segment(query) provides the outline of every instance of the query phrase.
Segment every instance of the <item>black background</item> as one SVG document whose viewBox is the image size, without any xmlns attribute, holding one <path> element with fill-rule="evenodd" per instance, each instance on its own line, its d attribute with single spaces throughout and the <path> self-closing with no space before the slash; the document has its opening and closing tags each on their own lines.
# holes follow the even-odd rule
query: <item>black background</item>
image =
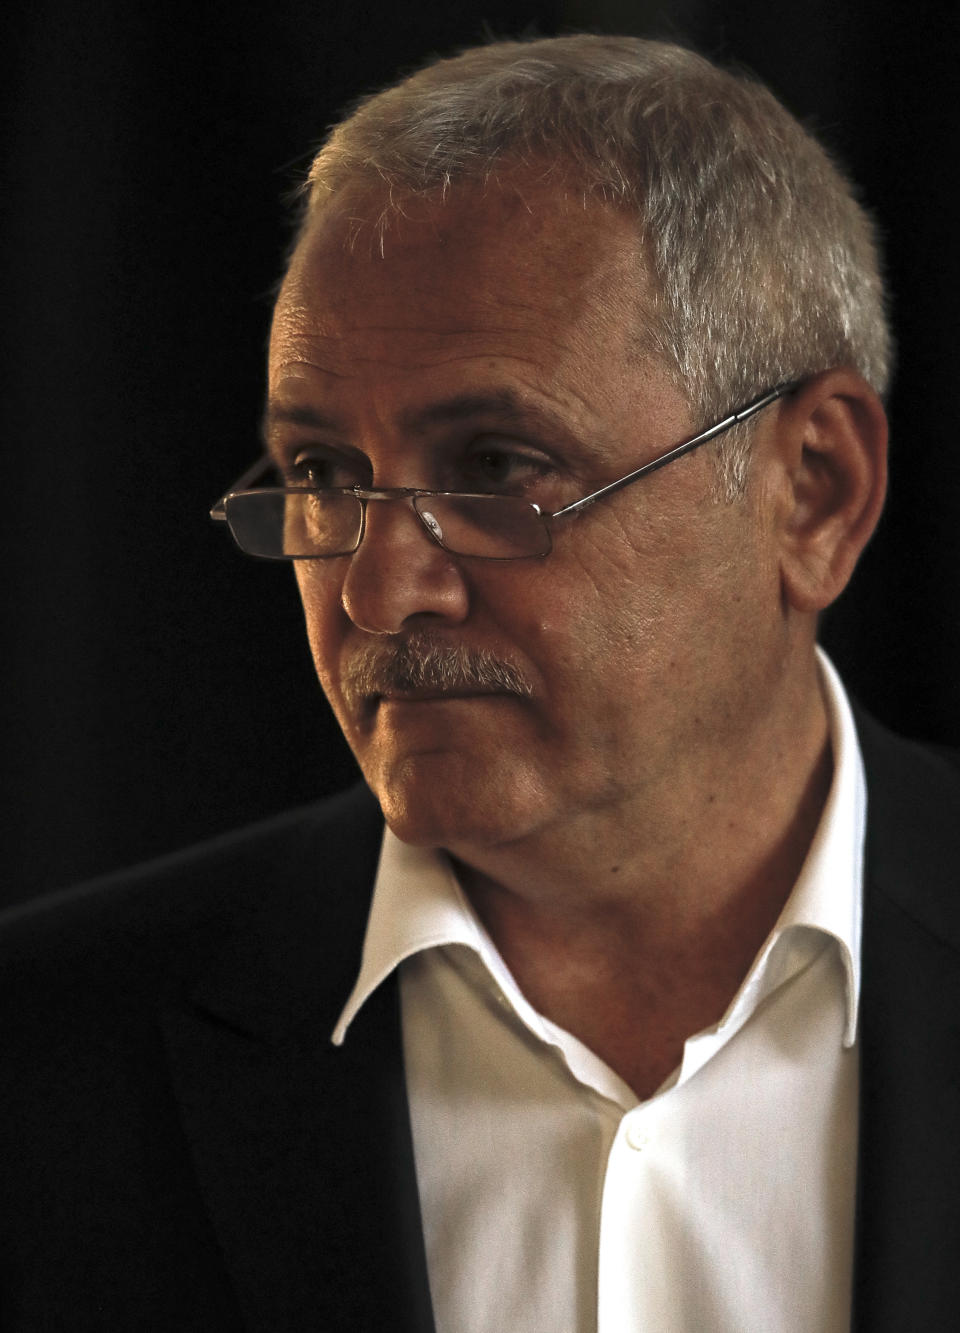
<svg viewBox="0 0 960 1333">
<path fill-rule="evenodd" d="M 677 37 L 754 69 L 851 169 L 884 234 L 900 355 L 892 407 L 892 493 L 879 534 L 823 636 L 853 691 L 886 722 L 911 735 L 960 744 L 960 537 L 960 495 L 954 353 L 958 268 L 955 184 L 960 110 L 955 73 L 960 19 L 938 3 L 883 8 L 869 3 L 506 3 L 331 3 L 59 4 L 36 0 L 8 13 L 5 132 L 3 419 L 4 720 L 9 785 L 1 804 L 8 841 L 2 899 L 11 901 L 163 851 L 344 785 L 353 767 L 313 677 L 290 570 L 244 560 L 206 516 L 210 503 L 256 453 L 270 297 L 289 235 L 282 204 L 326 127 L 347 102 L 424 59 L 482 38 L 583 28 Z"/>
</svg>

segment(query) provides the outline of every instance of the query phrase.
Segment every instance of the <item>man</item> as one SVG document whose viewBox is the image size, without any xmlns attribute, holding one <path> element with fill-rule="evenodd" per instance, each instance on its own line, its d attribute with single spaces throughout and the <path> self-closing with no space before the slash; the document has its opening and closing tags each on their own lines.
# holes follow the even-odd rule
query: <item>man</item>
<svg viewBox="0 0 960 1333">
<path fill-rule="evenodd" d="M 251 554 L 293 560 L 318 675 L 370 788 L 196 849 L 23 915 L 5 928 L 3 1327 L 8 1328 L 583 1330 L 871 1330 L 951 1327 L 957 1287 L 958 913 L 960 783 L 951 764 L 854 717 L 836 673 L 815 647 L 817 615 L 841 593 L 880 515 L 885 487 L 887 336 L 871 228 L 836 167 L 766 91 L 674 47 L 628 39 L 574 37 L 470 50 L 370 99 L 334 132 L 314 163 L 304 221 L 274 313 L 265 427 L 272 481 L 254 467 L 215 509 Z"/>
</svg>

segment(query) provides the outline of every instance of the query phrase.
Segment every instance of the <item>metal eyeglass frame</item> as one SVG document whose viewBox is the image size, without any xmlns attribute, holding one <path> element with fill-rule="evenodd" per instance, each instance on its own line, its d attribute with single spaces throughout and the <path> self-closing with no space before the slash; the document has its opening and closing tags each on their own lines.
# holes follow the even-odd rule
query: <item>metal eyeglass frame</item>
<svg viewBox="0 0 960 1333">
<path fill-rule="evenodd" d="M 798 387 L 800 381 L 784 381 L 691 438 L 673 447 L 629 473 L 554 512 L 545 512 L 534 502 L 529 502 L 531 508 L 544 522 L 548 544 L 546 550 L 529 556 L 462 556 L 468 559 L 503 560 L 546 557 L 552 549 L 551 524 L 556 520 L 570 516 L 615 493 L 711 441 L 753 416 L 775 401 Z M 225 502 L 236 494 L 257 488 L 255 484 L 275 465 L 269 455 L 265 454 L 239 477 L 210 510 L 210 519 L 226 522 Z M 356 486 L 341 489 L 343 493 L 352 495 L 361 501 L 403 499 L 436 496 L 467 496 L 468 493 L 409 488 L 369 489 Z M 330 555 L 278 557 L 282 559 L 329 559 L 355 553 L 363 539 L 366 525 L 362 522 L 357 542 L 353 550 Z M 425 532 L 444 549 L 443 543 L 414 506 Z M 301 492 L 312 488 L 289 488 Z"/>
</svg>

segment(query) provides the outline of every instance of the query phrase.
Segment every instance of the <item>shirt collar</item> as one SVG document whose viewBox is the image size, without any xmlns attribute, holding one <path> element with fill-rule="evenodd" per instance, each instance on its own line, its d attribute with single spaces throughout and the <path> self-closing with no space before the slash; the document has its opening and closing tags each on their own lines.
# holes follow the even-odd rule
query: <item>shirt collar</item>
<svg viewBox="0 0 960 1333">
<path fill-rule="evenodd" d="M 333 1033 L 333 1044 L 342 1045 L 349 1025 L 367 999 L 404 959 L 429 948 L 459 943 L 475 949 L 480 947 L 479 924 L 464 896 L 447 858 L 440 853 L 403 844 L 387 827 L 384 835 L 358 977 Z"/>
<path fill-rule="evenodd" d="M 800 968 L 827 936 L 836 941 L 843 967 L 845 1010 L 844 1046 L 852 1046 L 856 1036 L 860 973 L 863 855 L 866 815 L 866 781 L 851 709 L 839 677 L 825 653 L 816 649 L 827 713 L 834 764 L 833 778 L 824 810 L 797 882 L 774 929 L 712 1036 L 724 1043 L 740 1028 L 764 997 Z M 403 960 L 425 949 L 460 944 L 476 952 L 526 1025 L 544 1039 L 551 1039 L 544 1021 L 522 997 L 497 950 L 461 890 L 448 859 L 442 853 L 407 845 L 385 830 L 358 977 L 331 1038 L 339 1046 L 362 1005 Z M 704 1048 L 693 1061 L 698 1066 L 710 1053 Z M 690 1075 L 685 1059 L 683 1077 Z"/>
<path fill-rule="evenodd" d="M 864 851 L 866 830 L 867 790 L 863 762 L 851 708 L 840 678 L 826 654 L 817 649 L 821 683 L 827 711 L 834 765 L 833 778 L 824 811 L 799 876 L 764 953 L 771 954 L 777 939 L 793 928 L 811 928 L 834 938 L 838 943 L 845 980 L 845 1046 L 852 1046 L 856 1035 L 860 985 Z"/>
<path fill-rule="evenodd" d="M 830 941 L 837 950 L 844 978 L 844 1047 L 852 1047 L 856 1037 L 860 981 L 863 863 L 866 817 L 866 781 L 852 713 L 842 683 L 827 656 L 817 648 L 820 682 L 827 712 L 834 771 L 830 790 L 816 831 L 794 887 L 774 927 L 720 1022 L 687 1041 L 678 1081 L 685 1081 L 744 1025 L 764 999 L 790 978 L 810 964 Z"/>
<path fill-rule="evenodd" d="M 459 945 L 467 948 L 477 957 L 479 973 L 493 982 L 520 1019 L 540 1039 L 556 1046 L 557 1038 L 550 1024 L 525 999 L 492 940 L 462 890 L 447 857 L 442 852 L 405 845 L 387 828 L 384 835 L 358 977 L 333 1033 L 333 1044 L 342 1045 L 351 1021 L 378 986 L 408 957 L 427 949 Z"/>
</svg>

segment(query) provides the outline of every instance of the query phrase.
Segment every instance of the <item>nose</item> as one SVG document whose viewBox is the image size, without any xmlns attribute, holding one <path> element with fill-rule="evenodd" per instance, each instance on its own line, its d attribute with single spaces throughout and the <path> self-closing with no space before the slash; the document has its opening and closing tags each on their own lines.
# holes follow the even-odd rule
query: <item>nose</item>
<svg viewBox="0 0 960 1333">
<path fill-rule="evenodd" d="M 364 532 L 361 544 L 349 560 L 340 595 L 345 612 L 357 627 L 374 634 L 395 634 L 424 618 L 459 625 L 469 612 L 469 594 L 462 570 L 454 558 L 430 538 L 408 502 L 396 500 L 368 500 Z"/>
</svg>

